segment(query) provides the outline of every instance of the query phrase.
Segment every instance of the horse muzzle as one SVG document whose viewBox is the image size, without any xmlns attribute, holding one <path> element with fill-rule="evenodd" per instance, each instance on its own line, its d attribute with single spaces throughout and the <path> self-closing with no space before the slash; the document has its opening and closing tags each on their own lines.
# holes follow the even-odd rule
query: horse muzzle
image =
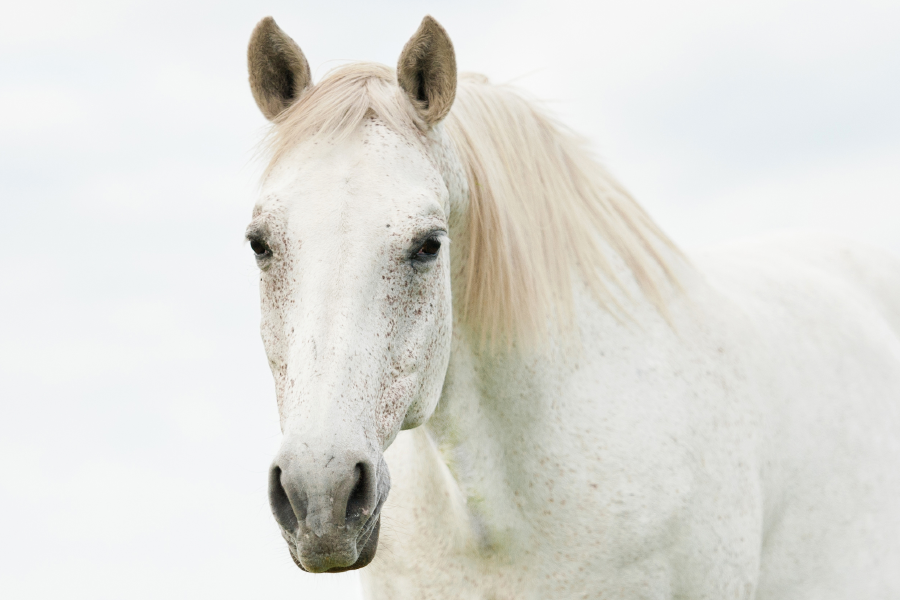
<svg viewBox="0 0 900 600">
<path fill-rule="evenodd" d="M 269 484 L 270 505 L 295 562 L 302 570 L 315 573 L 344 571 L 365 567 L 375 556 L 380 525 L 380 510 L 389 490 L 389 478 L 386 464 L 380 454 L 377 461 L 370 460 L 363 454 L 332 447 L 325 451 L 311 451 L 309 443 L 291 443 L 287 441 L 270 469 Z"/>
</svg>

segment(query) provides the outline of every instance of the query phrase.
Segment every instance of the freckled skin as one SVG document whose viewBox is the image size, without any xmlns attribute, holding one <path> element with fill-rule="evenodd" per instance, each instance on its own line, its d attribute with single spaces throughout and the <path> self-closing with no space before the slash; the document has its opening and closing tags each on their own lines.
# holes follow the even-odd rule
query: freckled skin
<svg viewBox="0 0 900 600">
<path fill-rule="evenodd" d="M 270 179 L 251 227 L 265 226 L 274 256 L 264 264 L 260 279 L 263 312 L 261 328 L 275 379 L 284 426 L 293 405 L 316 401 L 308 397 L 317 380 L 332 375 L 322 363 L 328 358 L 352 358 L 352 366 L 341 376 L 344 400 L 349 411 L 370 411 L 376 425 L 372 438 L 380 449 L 390 443 L 412 408 L 411 426 L 433 409 L 438 393 L 449 350 L 450 323 L 449 286 L 449 265 L 445 250 L 433 264 L 417 264 L 410 260 L 410 245 L 416 237 L 433 230 L 445 234 L 448 228 L 444 207 L 448 191 L 437 173 L 415 182 L 415 188 L 396 195 L 393 182 L 405 162 L 413 159 L 430 166 L 423 153 L 373 119 L 356 138 L 332 149 L 322 159 L 310 159 L 302 145 L 288 161 L 301 167 L 286 176 L 277 170 Z M 322 162 L 331 166 L 335 161 L 343 168 L 336 176 L 323 175 Z M 360 295 L 370 300 L 365 306 L 357 306 Z"/>
<path fill-rule="evenodd" d="M 387 129 L 376 119 L 370 119 L 351 137 L 337 144 L 318 142 L 300 144 L 268 178 L 247 234 L 264 242 L 268 252 L 260 258 L 261 332 L 274 380 L 285 443 L 281 456 L 289 463 L 310 463 L 304 481 L 342 465 L 332 462 L 333 455 L 350 456 L 372 465 L 377 505 L 365 508 L 377 513 L 388 494 L 391 480 L 382 454 L 402 428 L 416 427 L 429 417 L 438 399 L 449 356 L 452 321 L 447 211 L 449 190 L 424 149 L 428 141 L 414 143 Z M 306 532 L 283 531 L 296 561 L 304 568 L 324 568 L 305 544 Z M 315 518 L 304 525 L 330 528 L 328 547 L 336 554 L 354 556 L 353 541 L 340 541 L 340 522 L 329 525 Z M 443 246 L 433 258 L 416 256 L 425 239 L 433 239 Z"/>
<path fill-rule="evenodd" d="M 860 291 L 831 266 L 814 269 L 783 257 L 803 255 L 804 245 L 748 252 L 749 256 L 778 257 L 749 263 L 740 249 L 696 257 L 705 277 L 686 264 L 679 266 L 684 292 L 671 300 L 672 327 L 646 302 L 637 299 L 631 309 L 634 323 L 622 323 L 598 307 L 586 290 L 576 289 L 579 349 L 574 353 L 555 345 L 536 351 L 484 352 L 472 343 L 461 316 L 453 313 L 451 281 L 461 274 L 455 257 L 465 245 L 466 183 L 440 125 L 424 136 L 403 137 L 374 119 L 338 145 L 301 143 L 281 161 L 265 184 L 250 229 L 262 231 L 273 256 L 261 260 L 262 336 L 275 380 L 285 451 L 310 462 L 309 474 L 327 473 L 344 453 L 362 457 L 375 466 L 381 530 L 374 560 L 360 572 L 368 598 L 389 600 L 442 598 L 492 600 L 604 598 L 661 599 L 891 598 L 900 595 L 897 571 L 884 566 L 900 564 L 900 520 L 893 500 L 900 491 L 900 420 L 896 403 L 900 386 L 896 333 L 892 338 L 879 313 L 859 304 Z M 431 231 L 449 232 L 435 260 L 423 266 L 410 260 L 414 240 Z M 316 536 L 284 533 L 296 561 L 314 565 Z M 641 298 L 625 264 L 615 267 L 634 298 Z M 877 262 L 863 256 L 852 271 Z"/>
</svg>

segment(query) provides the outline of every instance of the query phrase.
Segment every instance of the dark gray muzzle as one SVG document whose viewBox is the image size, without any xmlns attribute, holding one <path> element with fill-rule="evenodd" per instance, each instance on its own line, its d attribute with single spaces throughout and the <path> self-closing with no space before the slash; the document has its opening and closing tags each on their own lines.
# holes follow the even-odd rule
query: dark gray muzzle
<svg viewBox="0 0 900 600">
<path fill-rule="evenodd" d="M 290 548 L 292 557 L 301 569 L 311 572 L 336 572 L 359 568 L 368 564 L 375 555 L 380 521 L 380 510 L 389 488 L 387 468 L 382 458 L 375 464 L 361 452 L 349 451 L 338 444 L 328 444 L 326 451 L 312 449 L 312 444 L 294 439 L 285 441 L 270 470 L 269 495 L 272 511 Z"/>
</svg>

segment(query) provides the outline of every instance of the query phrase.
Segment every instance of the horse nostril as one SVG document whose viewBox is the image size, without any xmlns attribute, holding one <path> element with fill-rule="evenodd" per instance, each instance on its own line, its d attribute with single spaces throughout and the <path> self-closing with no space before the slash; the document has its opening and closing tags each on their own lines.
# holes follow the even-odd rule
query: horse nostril
<svg viewBox="0 0 900 600">
<path fill-rule="evenodd" d="M 270 505 L 274 516 L 279 525 L 285 530 L 289 532 L 298 532 L 298 519 L 290 500 L 281 482 L 281 469 L 277 466 L 273 466 L 270 471 L 269 484 L 269 493 Z M 305 514 L 300 516 L 305 519 Z"/>
<path fill-rule="evenodd" d="M 368 517 L 371 513 L 372 507 L 370 506 L 373 493 L 371 486 L 371 478 L 370 470 L 365 463 L 357 463 L 354 470 L 354 475 L 355 483 L 350 493 L 347 504 L 345 516 L 346 520 L 356 519 Z"/>
</svg>

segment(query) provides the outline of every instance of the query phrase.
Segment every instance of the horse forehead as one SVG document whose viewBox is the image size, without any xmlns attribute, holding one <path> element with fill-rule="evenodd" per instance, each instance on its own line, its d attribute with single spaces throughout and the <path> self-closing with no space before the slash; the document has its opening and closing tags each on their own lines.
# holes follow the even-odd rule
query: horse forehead
<svg viewBox="0 0 900 600">
<path fill-rule="evenodd" d="M 362 215 L 380 206 L 405 210 L 432 199 L 440 201 L 445 194 L 441 175 L 421 144 L 388 128 L 376 120 L 370 120 L 336 143 L 313 140 L 302 144 L 286 156 L 271 187 L 281 193 L 265 194 L 292 197 L 308 209 L 321 204 L 333 209 L 344 203 L 355 204 Z"/>
</svg>

